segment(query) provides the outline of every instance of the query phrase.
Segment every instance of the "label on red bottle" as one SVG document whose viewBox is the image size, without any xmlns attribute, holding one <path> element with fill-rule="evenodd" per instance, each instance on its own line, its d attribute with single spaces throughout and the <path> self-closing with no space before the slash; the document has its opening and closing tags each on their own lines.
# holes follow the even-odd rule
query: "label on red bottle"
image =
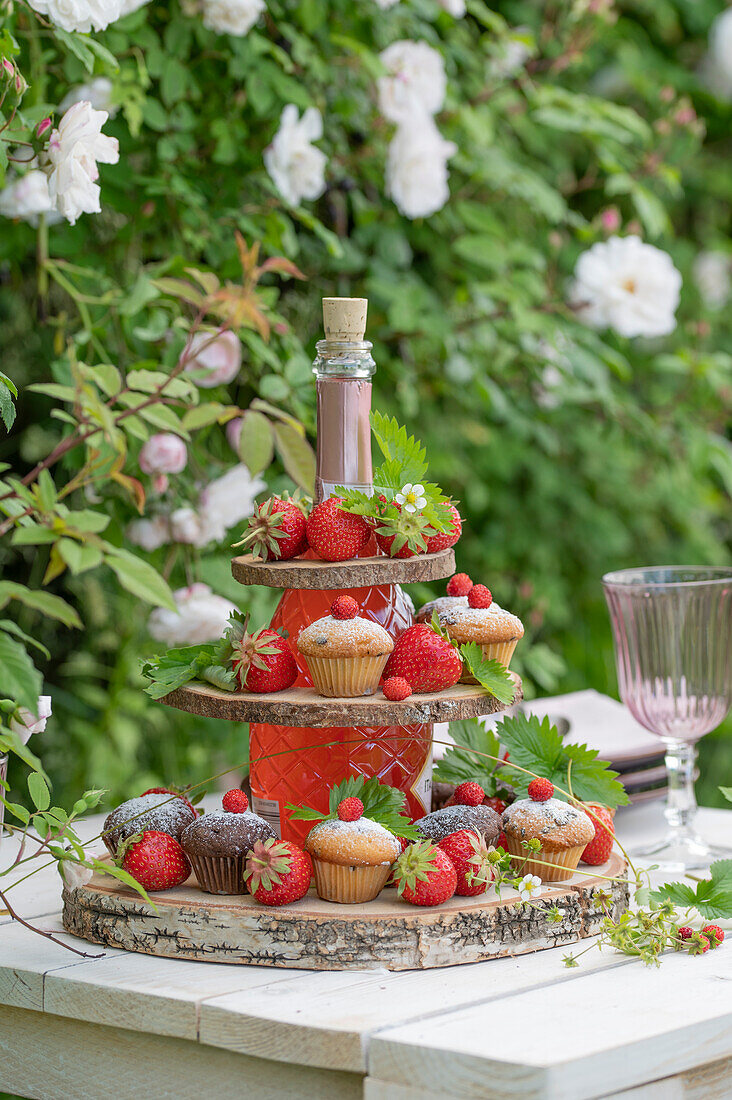
<svg viewBox="0 0 732 1100">
<path fill-rule="evenodd" d="M 416 777 L 409 791 L 413 796 L 423 807 L 425 814 L 429 814 L 431 810 L 432 792 L 432 774 L 433 770 L 432 745 L 430 744 L 424 764 L 421 770 Z"/>
<path fill-rule="evenodd" d="M 281 827 L 280 804 L 278 800 L 262 798 L 252 794 L 251 803 L 253 812 L 264 819 L 271 827 L 275 832 L 278 838 L 281 836 Z"/>
</svg>

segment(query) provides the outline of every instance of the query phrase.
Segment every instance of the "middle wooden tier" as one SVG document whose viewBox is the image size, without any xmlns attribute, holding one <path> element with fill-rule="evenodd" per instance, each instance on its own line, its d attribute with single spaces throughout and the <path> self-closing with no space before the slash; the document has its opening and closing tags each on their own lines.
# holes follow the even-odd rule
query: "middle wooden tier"
<svg viewBox="0 0 732 1100">
<path fill-rule="evenodd" d="M 402 559 L 389 557 L 384 555 L 350 559 L 346 561 L 332 562 L 309 558 L 297 558 L 284 561 L 263 561 L 246 554 L 232 559 L 232 574 L 238 582 L 247 585 L 260 585 L 273 588 L 330 590 L 362 588 L 390 584 L 427 583 L 449 577 L 455 572 L 455 556 L 451 548 L 432 554 L 422 554 Z"/>
<path fill-rule="evenodd" d="M 380 690 L 372 696 L 336 699 L 321 696 L 311 687 L 295 687 L 270 695 L 239 692 L 225 692 L 204 684 L 191 683 L 160 699 L 164 704 L 198 715 L 235 721 L 265 723 L 273 725 L 313 727 L 377 727 L 404 726 L 472 718 L 506 710 L 507 706 L 479 686 L 458 684 L 444 692 L 413 695 L 401 702 L 387 700 Z M 516 687 L 512 706 L 522 699 L 521 681 L 517 674 L 510 673 Z"/>
</svg>

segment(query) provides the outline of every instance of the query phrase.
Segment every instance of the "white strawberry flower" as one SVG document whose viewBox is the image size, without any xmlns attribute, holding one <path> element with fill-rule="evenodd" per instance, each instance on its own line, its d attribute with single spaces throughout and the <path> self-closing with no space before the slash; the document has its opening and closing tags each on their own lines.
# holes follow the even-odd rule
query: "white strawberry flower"
<svg viewBox="0 0 732 1100">
<path fill-rule="evenodd" d="M 400 492 L 396 494 L 396 500 L 403 508 L 408 513 L 415 513 L 422 510 L 427 504 L 424 487 L 420 484 L 415 484 L 407 483 L 402 488 Z"/>
<path fill-rule="evenodd" d="M 527 874 L 522 878 L 517 887 L 521 901 L 529 901 L 535 893 L 539 893 L 543 882 L 537 875 Z"/>
</svg>

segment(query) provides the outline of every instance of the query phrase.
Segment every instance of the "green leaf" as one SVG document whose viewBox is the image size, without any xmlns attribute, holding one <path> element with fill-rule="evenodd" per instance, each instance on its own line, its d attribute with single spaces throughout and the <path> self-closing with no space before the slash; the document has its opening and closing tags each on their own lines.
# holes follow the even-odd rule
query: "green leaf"
<svg viewBox="0 0 732 1100">
<path fill-rule="evenodd" d="M 123 587 L 134 595 L 155 606 L 166 608 L 173 611 L 177 610 L 171 591 L 166 581 L 150 564 L 128 551 L 107 546 L 105 554 L 105 562 L 113 570 Z"/>
<path fill-rule="evenodd" d="M 474 642 L 470 642 L 460 646 L 460 652 L 471 673 L 483 688 L 503 703 L 507 705 L 512 703 L 516 693 L 516 686 L 507 669 L 498 660 L 485 658 L 481 646 Z"/>
<path fill-rule="evenodd" d="M 24 646 L 5 632 L 0 631 L 0 670 L 2 670 L 2 693 L 35 714 L 42 688 L 42 677 L 36 669 Z"/>
<path fill-rule="evenodd" d="M 346 778 L 329 791 L 329 814 L 321 814 L 309 807 L 297 807 L 288 805 L 292 818 L 304 820 L 333 819 L 337 816 L 337 807 L 342 800 L 351 797 L 359 797 L 364 805 L 364 816 L 380 824 L 396 835 L 413 840 L 419 839 L 419 833 L 408 817 L 404 816 L 406 797 L 404 792 L 380 782 L 377 776 L 367 780 L 361 775 L 354 775 Z"/>
<path fill-rule="evenodd" d="M 212 685 L 220 690 L 232 691 L 236 691 L 239 685 L 233 667 L 225 667 L 221 665 L 212 664 L 201 668 L 198 674 L 199 678 Z"/>
<path fill-rule="evenodd" d="M 411 435 L 393 418 L 374 411 L 370 417 L 372 432 L 386 460 L 396 464 L 400 471 L 397 477 L 400 482 L 399 488 L 407 482 L 413 483 L 422 481 L 427 471 L 426 451 L 423 445 Z M 374 483 L 380 485 L 381 481 L 374 472 Z"/>
<path fill-rule="evenodd" d="M 210 425 L 219 422 L 220 418 L 227 412 L 227 407 L 218 402 L 208 402 L 195 408 L 188 410 L 184 415 L 182 419 L 183 427 L 188 431 L 193 431 Z"/>
<path fill-rule="evenodd" d="M 60 556 L 75 576 L 99 565 L 103 559 L 102 552 L 98 547 L 84 544 L 71 538 L 63 537 L 57 542 L 57 549 Z"/>
<path fill-rule="evenodd" d="M 219 650 L 218 643 L 174 648 L 156 658 L 143 661 L 141 667 L 143 675 L 152 682 L 144 690 L 154 699 L 161 698 L 197 677 L 200 670 L 209 668 L 216 663 Z"/>
<path fill-rule="evenodd" d="M 628 804 L 628 797 L 615 772 L 605 761 L 599 760 L 597 751 L 588 749 L 586 745 L 565 744 L 559 731 L 546 716 L 542 721 L 535 715 L 516 714 L 505 718 L 497 724 L 496 731 L 501 743 L 510 753 L 510 763 L 500 769 L 499 776 L 516 790 L 518 797 L 526 797 L 528 784 L 534 776 L 516 770 L 509 765 L 514 764 L 549 780 L 558 788 L 568 790 L 568 776 L 571 762 L 571 787 L 576 798 L 582 801 L 595 801 L 611 807 Z M 558 790 L 556 796 L 560 798 L 566 797 Z"/>
<path fill-rule="evenodd" d="M 732 788 L 724 787 L 720 787 L 719 789 L 723 796 L 726 800 L 732 802 Z"/>
<path fill-rule="evenodd" d="M 456 747 L 447 749 L 435 769 L 434 778 L 439 781 L 458 784 L 464 781 L 475 780 L 479 782 L 487 795 L 497 794 L 497 772 L 501 756 L 499 739 L 491 729 L 485 727 L 477 719 L 452 721 L 449 730 Z"/>
<path fill-rule="evenodd" d="M 62 45 L 80 61 L 88 73 L 92 75 L 94 68 L 94 54 L 88 45 L 88 41 L 86 37 L 76 33 L 67 32 L 59 28 L 52 25 L 53 33 L 58 42 Z"/>
<path fill-rule="evenodd" d="M 44 811 L 48 809 L 50 805 L 50 790 L 43 776 L 36 772 L 32 772 L 28 777 L 27 783 L 30 796 L 37 810 Z"/>
<path fill-rule="evenodd" d="M 665 900 L 671 900 L 675 906 L 685 909 L 694 908 L 704 919 L 723 919 L 732 918 L 732 859 L 715 861 L 710 867 L 710 878 L 702 880 L 693 888 L 685 883 L 667 883 L 651 893 L 651 900 L 656 903 Z"/>
<path fill-rule="evenodd" d="M 16 412 L 11 391 L 4 376 L 0 372 L 0 417 L 4 424 L 7 431 L 10 431 L 15 419 Z"/>
<path fill-rule="evenodd" d="M 8 581 L 0 581 L 0 608 L 5 606 L 10 599 L 14 599 L 28 607 L 38 611 L 47 616 L 62 622 L 67 626 L 81 628 L 82 624 L 77 612 L 66 601 L 55 595 L 39 590 L 32 590 L 16 582 Z"/>
<path fill-rule="evenodd" d="M 286 471 L 295 483 L 307 493 L 312 494 L 314 490 L 315 476 L 315 456 L 312 448 L 304 435 L 290 424 L 278 422 L 272 425 L 274 430 L 277 449 Z"/>
<path fill-rule="evenodd" d="M 243 414 L 241 431 L 238 451 L 240 459 L 254 478 L 269 466 L 273 458 L 274 446 L 273 428 L 268 418 L 260 412 L 250 409 Z"/>
<path fill-rule="evenodd" d="M 0 619 L 0 629 L 4 630 L 8 633 L 14 635 L 43 653 L 46 658 L 50 658 L 50 654 L 46 646 L 29 635 L 25 632 L 15 623 L 11 620 L 5 619 Z"/>
</svg>

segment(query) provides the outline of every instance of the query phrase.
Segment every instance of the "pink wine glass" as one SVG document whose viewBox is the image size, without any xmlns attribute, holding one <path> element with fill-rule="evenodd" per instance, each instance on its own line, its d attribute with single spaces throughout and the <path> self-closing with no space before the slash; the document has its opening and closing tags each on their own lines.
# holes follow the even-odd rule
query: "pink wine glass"
<svg viewBox="0 0 732 1100">
<path fill-rule="evenodd" d="M 713 858 L 731 854 L 711 847 L 693 829 L 697 808 L 694 787 L 697 740 L 720 724 L 732 704 L 732 569 L 693 567 L 650 567 L 612 572 L 602 578 L 612 623 L 620 697 L 638 722 L 661 739 L 666 747 L 665 761 L 668 775 L 668 793 L 665 814 L 669 829 L 663 841 L 636 853 L 642 856 L 652 856 L 666 872 L 706 867 Z"/>
</svg>

